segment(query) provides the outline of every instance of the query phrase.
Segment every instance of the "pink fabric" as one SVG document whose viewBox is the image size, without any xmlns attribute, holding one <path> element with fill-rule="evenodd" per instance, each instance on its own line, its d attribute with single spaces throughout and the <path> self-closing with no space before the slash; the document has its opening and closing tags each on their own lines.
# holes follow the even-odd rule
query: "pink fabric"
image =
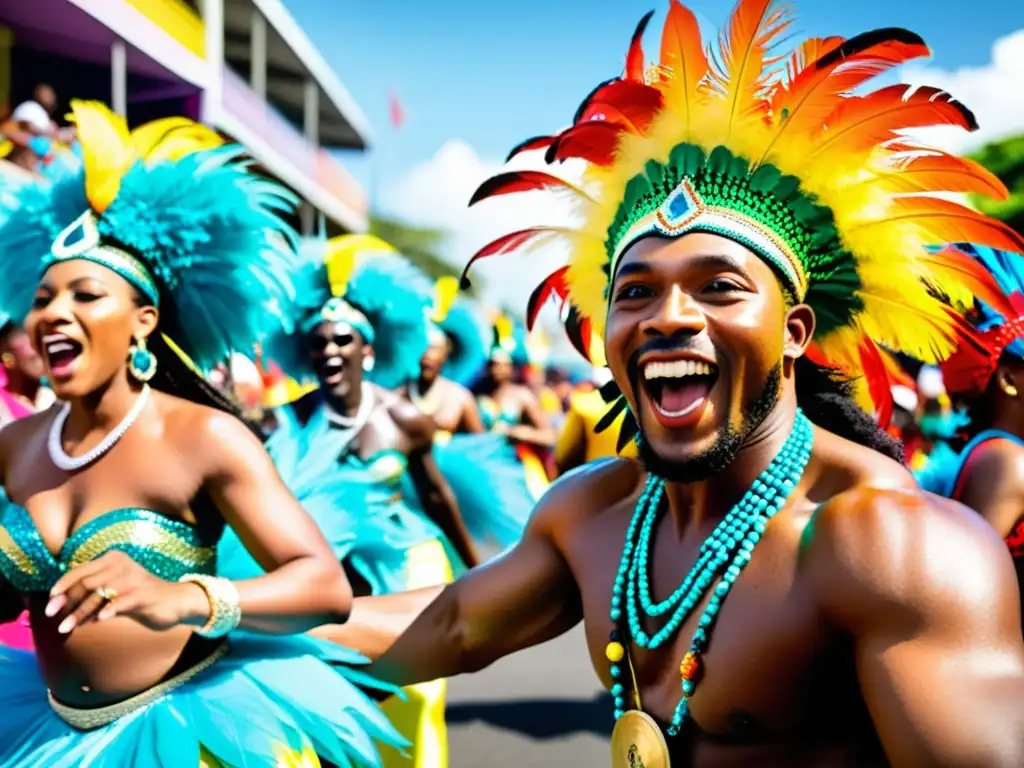
<svg viewBox="0 0 1024 768">
<path fill-rule="evenodd" d="M 15 621 L 0 626 L 0 645 L 21 650 L 35 650 L 27 611 Z"/>
<path fill-rule="evenodd" d="M 34 646 L 27 612 L 24 612 L 16 621 L 0 626 L 0 645 L 23 650 L 33 650 Z M 0 366 L 0 401 L 9 413 L 16 419 L 27 417 L 33 413 L 32 409 L 25 405 L 21 401 L 6 390 L 8 378 L 5 370 Z"/>
<path fill-rule="evenodd" d="M 18 419 L 26 417 L 32 414 L 34 411 L 5 389 L 9 382 L 6 371 L 0 366 L 0 401 L 13 418 Z"/>
</svg>

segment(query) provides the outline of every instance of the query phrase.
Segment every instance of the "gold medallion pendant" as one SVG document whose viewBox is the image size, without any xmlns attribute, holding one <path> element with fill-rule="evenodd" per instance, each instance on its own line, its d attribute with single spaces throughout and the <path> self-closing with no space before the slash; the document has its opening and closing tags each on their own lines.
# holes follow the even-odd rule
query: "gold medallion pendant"
<svg viewBox="0 0 1024 768">
<path fill-rule="evenodd" d="M 660 726 L 648 715 L 641 711 L 631 710 L 626 712 L 616 721 L 611 738 L 611 768 L 670 768 L 669 750 Z"/>
</svg>

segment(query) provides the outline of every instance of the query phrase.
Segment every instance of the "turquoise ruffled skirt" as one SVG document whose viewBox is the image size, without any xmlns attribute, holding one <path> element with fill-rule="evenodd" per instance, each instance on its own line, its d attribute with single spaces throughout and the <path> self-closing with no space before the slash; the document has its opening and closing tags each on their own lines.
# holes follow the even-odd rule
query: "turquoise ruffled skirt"
<svg viewBox="0 0 1024 768">
<path fill-rule="evenodd" d="M 53 712 L 33 653 L 0 647 L 0 766 L 6 768 L 193 768 L 202 765 L 230 768 L 313 768 L 317 756 L 342 768 L 380 765 L 377 744 L 405 745 L 383 713 L 356 685 L 376 686 L 372 679 L 350 666 L 366 663 L 365 658 L 346 648 L 305 636 L 267 636 L 232 633 L 229 653 L 178 688 L 106 726 L 85 732 L 70 727 Z"/>
</svg>

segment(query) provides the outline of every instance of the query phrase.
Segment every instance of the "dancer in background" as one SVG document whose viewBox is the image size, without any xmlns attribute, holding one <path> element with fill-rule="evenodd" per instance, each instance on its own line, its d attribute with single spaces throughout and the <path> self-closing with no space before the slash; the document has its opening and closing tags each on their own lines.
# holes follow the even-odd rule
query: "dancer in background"
<svg viewBox="0 0 1024 768">
<path fill-rule="evenodd" d="M 611 372 L 606 368 L 595 368 L 593 374 L 594 388 L 574 392 L 570 395 L 567 418 L 555 449 L 555 460 L 558 476 L 563 475 L 582 465 L 599 459 L 620 456 L 633 458 L 637 456 L 635 444 L 631 439 L 620 450 L 619 441 L 626 413 L 621 411 L 613 420 L 604 419 L 609 407 L 599 390 L 611 380 Z"/>
<path fill-rule="evenodd" d="M 479 561 L 476 549 L 461 518 L 453 494 L 435 464 L 432 449 L 436 427 L 431 419 L 394 391 L 417 374 L 427 343 L 427 313 L 432 300 L 430 280 L 389 245 L 372 236 L 348 235 L 329 241 L 307 240 L 291 280 L 296 287 L 292 333 L 276 334 L 262 346 L 263 357 L 301 386 L 313 380 L 319 388 L 276 412 L 277 429 L 266 444 L 284 481 L 314 519 L 348 573 L 357 595 L 378 595 L 447 583 L 453 578 L 453 565 L 473 567 Z M 406 700 L 392 699 L 383 706 L 393 724 L 412 745 L 410 752 L 414 768 L 443 768 L 447 763 L 447 736 L 444 719 L 445 680 L 434 680 L 406 689 Z M 219 573 L 232 578 L 247 578 L 261 571 L 238 537 L 227 535 L 219 548 Z M 410 765 L 409 759 L 385 749 L 385 766 Z"/>
<path fill-rule="evenodd" d="M 486 431 L 475 400 L 468 387 L 480 376 L 487 361 L 486 345 L 480 325 L 466 302 L 457 300 L 458 282 L 456 278 L 446 277 L 438 280 L 434 287 L 434 299 L 428 324 L 429 344 L 421 359 L 418 375 L 409 382 L 405 389 L 407 396 L 422 412 L 431 416 L 440 430 L 450 434 L 463 433 L 482 433 Z"/>
<path fill-rule="evenodd" d="M 515 447 L 502 435 L 485 432 L 473 394 L 460 382 L 471 382 L 480 376 L 487 358 L 484 330 L 469 305 L 455 296 L 458 284 L 453 278 L 442 278 L 435 285 L 434 302 L 428 326 L 430 345 L 420 362 L 420 377 L 407 385 L 406 392 L 415 406 L 432 418 L 437 426 L 434 454 L 438 468 L 456 497 L 461 515 L 475 542 L 503 550 L 518 541 L 526 525 L 534 501 Z M 458 380 L 449 379 L 439 373 L 454 375 Z"/>
<path fill-rule="evenodd" d="M 485 426 L 490 431 L 506 437 L 516 448 L 533 499 L 539 499 L 547 489 L 549 480 L 540 452 L 550 450 L 556 442 L 556 436 L 534 392 L 516 380 L 516 369 L 529 364 L 525 329 L 506 314 L 500 314 L 492 324 L 492 341 L 484 374 L 474 388 Z"/>
<path fill-rule="evenodd" d="M 963 503 L 980 513 L 1006 541 L 1017 569 L 1018 579 L 1024 591 L 1024 254 L 964 244 L 958 247 L 975 259 L 992 274 L 1002 291 L 1001 295 L 990 294 L 978 301 L 973 317 L 974 330 L 966 329 L 956 353 L 942 365 L 943 384 L 970 419 L 965 429 L 966 443 L 957 452 L 950 449 L 935 454 L 917 477 L 926 489 Z"/>
<path fill-rule="evenodd" d="M 99 104 L 76 102 L 72 107 L 84 154 L 84 170 L 56 185 L 18 190 L 19 204 L 0 229 L 0 311 L 24 323 L 62 406 L 14 422 L 0 431 L 0 480 L 8 495 L 0 507 L 0 618 L 30 610 L 36 654 L 0 648 L 0 764 L 14 768 L 145 765 L 272 768 L 319 764 L 319 756 L 338 766 L 378 764 L 375 740 L 400 741 L 381 712 L 351 682 L 369 679 L 347 667 L 362 658 L 339 646 L 296 634 L 328 621 L 345 621 L 353 596 L 343 572 L 313 522 L 283 486 L 259 441 L 200 374 L 282 324 L 281 311 L 290 301 L 291 234 L 279 216 L 295 202 L 286 191 L 250 173 L 239 148 L 225 147 L 213 131 L 184 119 L 160 120 L 129 133 L 123 120 Z M 214 575 L 215 547 L 227 525 L 239 534 L 267 574 L 236 583 Z"/>
</svg>

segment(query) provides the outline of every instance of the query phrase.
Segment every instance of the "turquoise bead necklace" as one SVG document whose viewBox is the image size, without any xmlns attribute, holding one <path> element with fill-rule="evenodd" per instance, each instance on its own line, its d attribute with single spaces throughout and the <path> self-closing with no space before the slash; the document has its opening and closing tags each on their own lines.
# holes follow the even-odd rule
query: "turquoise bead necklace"
<svg viewBox="0 0 1024 768">
<path fill-rule="evenodd" d="M 682 697 L 666 732 L 672 736 L 678 734 L 688 714 L 688 701 L 699 683 L 700 657 L 707 647 L 721 607 L 751 556 L 772 517 L 780 510 L 799 481 L 809 460 L 813 443 L 813 425 L 798 408 L 792 431 L 778 454 L 701 546 L 697 561 L 675 591 L 663 601 L 655 602 L 651 593 L 649 578 L 653 530 L 660 516 L 665 487 L 664 479 L 650 476 L 638 501 L 627 531 L 622 556 L 612 591 L 610 618 L 620 628 L 624 612 L 630 638 L 638 647 L 652 650 L 661 647 L 673 637 L 714 585 L 714 590 L 700 618 L 689 649 L 680 666 Z M 626 654 L 618 629 L 612 632 L 607 652 L 613 684 L 611 691 L 614 698 L 616 720 L 625 713 L 625 691 L 621 682 L 623 658 Z M 652 635 L 644 631 L 640 613 L 652 618 L 670 615 L 663 627 Z"/>
</svg>

